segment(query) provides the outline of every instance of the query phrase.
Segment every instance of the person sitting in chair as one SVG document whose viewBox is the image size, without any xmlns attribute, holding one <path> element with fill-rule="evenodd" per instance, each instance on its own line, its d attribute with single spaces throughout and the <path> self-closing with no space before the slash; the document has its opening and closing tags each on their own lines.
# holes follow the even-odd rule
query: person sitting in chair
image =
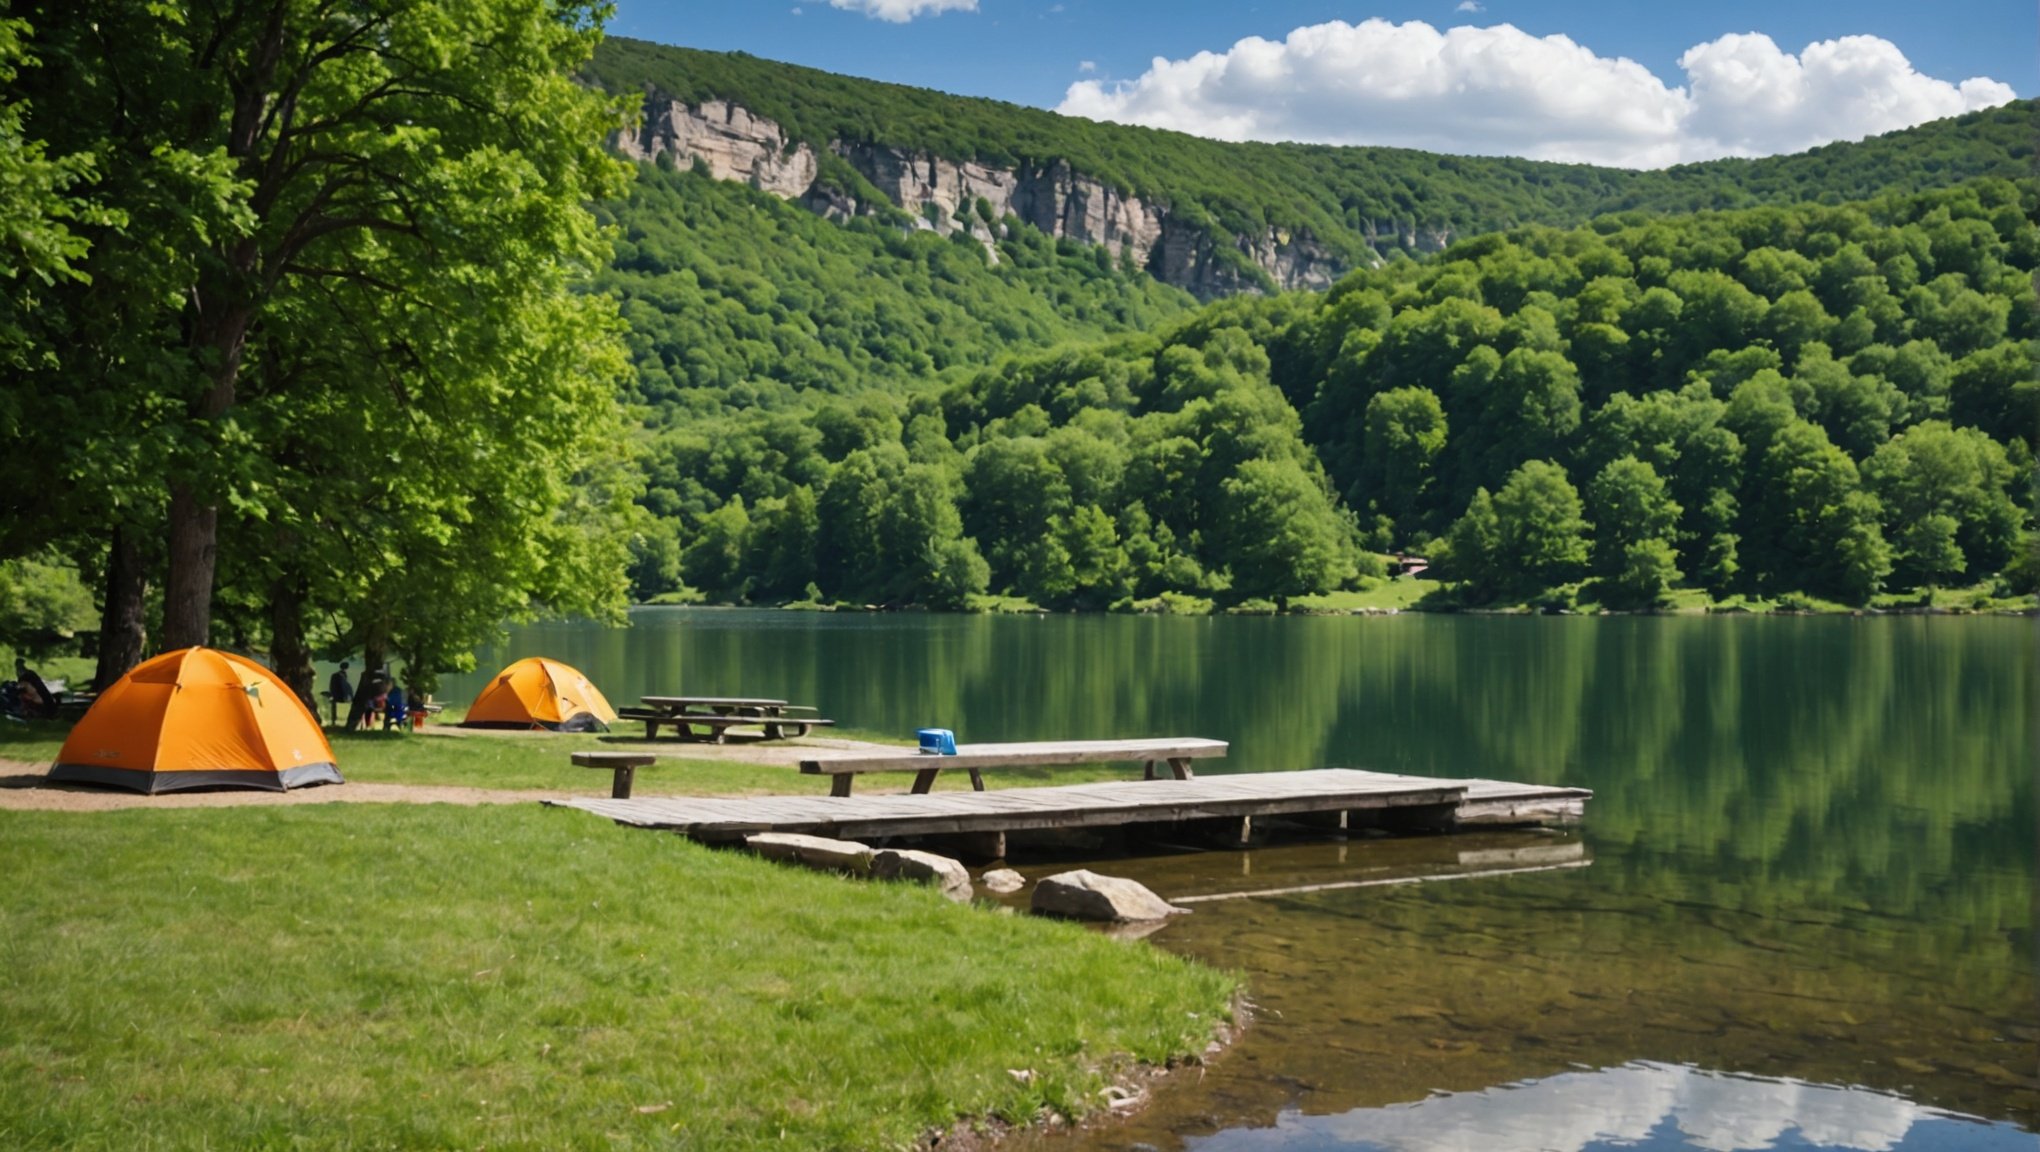
<svg viewBox="0 0 2040 1152">
<path fill-rule="evenodd" d="M 347 674 L 351 663 L 347 661 L 342 661 L 337 669 L 331 676 L 326 694 L 329 702 L 329 716 L 334 726 L 339 724 L 337 712 L 338 705 L 343 702 L 351 702 L 354 696 L 354 688 Z"/>
<path fill-rule="evenodd" d="M 19 687 L 20 706 L 25 715 L 34 717 L 53 718 L 58 714 L 58 701 L 41 677 L 26 665 L 22 657 L 17 657 L 15 663 L 16 681 Z"/>
<path fill-rule="evenodd" d="M 407 723 L 407 701 L 405 692 L 401 684 L 393 680 L 386 695 L 384 713 L 384 730 L 394 729 L 402 730 Z"/>
</svg>

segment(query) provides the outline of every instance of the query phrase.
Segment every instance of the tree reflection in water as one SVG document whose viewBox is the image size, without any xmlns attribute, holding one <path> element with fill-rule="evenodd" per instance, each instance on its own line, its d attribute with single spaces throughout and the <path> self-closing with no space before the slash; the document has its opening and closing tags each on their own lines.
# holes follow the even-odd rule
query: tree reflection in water
<svg viewBox="0 0 2040 1152">
<path fill-rule="evenodd" d="M 1243 973 L 1263 1015 L 1232 1052 L 1200 1076 L 1165 1080 L 1147 1112 L 1106 1129 L 1044 1141 L 1058 1148 L 1180 1147 L 1218 1132 L 1287 1124 L 1527 1081 L 1561 1084 L 1572 1069 L 1706 1068 L 1776 1080 L 1860 1085 L 1932 1107 L 2040 1129 L 2040 1003 L 2034 988 L 2036 627 L 2029 620 L 1922 618 L 1449 618 L 1192 619 L 805 614 L 758 611 L 646 611 L 626 631 L 557 624 L 517 630 L 482 666 L 540 652 L 573 662 L 619 701 L 650 692 L 771 694 L 813 703 L 851 727 L 901 734 L 935 724 L 971 740 L 1201 735 L 1234 742 L 1222 771 L 1341 767 L 1584 785 L 1597 791 L 1580 834 L 1589 865 L 1559 872 L 1207 902 L 1151 938 L 1157 944 Z M 1462 868 L 1438 843 L 1357 841 L 1303 855 L 1194 856 L 1113 862 L 1167 896 L 1289 885 L 1381 868 Z M 1756 1096 L 1729 1078 L 1681 1072 L 1689 1085 L 1744 1093 L 1709 1115 L 1757 1117 Z M 1785 1114 L 1781 1146 L 1829 1130 L 1809 1111 Z M 1935 1140 L 1950 1147 L 1998 1130 L 1956 1123 Z M 1512 1089 L 1493 1093 L 1492 1117 L 1539 1097 Z M 1223 869 L 1253 869 L 1252 883 L 1215 881 Z M 1476 849 L 1517 853 L 1530 841 Z"/>
</svg>

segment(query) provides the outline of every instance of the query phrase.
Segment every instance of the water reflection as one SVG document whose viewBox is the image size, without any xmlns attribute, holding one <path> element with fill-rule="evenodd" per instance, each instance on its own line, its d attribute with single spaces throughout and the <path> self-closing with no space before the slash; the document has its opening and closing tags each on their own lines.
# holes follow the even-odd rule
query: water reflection
<svg viewBox="0 0 2040 1152">
<path fill-rule="evenodd" d="M 1683 1066 L 1637 1062 L 1618 1067 L 1566 1074 L 1474 1092 L 1440 1094 L 1415 1103 L 1322 1116 L 1283 1112 L 1273 1127 L 1239 1130 L 1189 1142 L 1199 1152 L 1260 1152 L 1264 1150 L 1373 1149 L 1388 1152 L 1574 1152 L 1613 1147 L 1688 1148 L 1719 1152 L 1752 1152 L 1783 1147 L 1888 1152 L 1903 1148 L 2033 1149 L 2033 1137 L 2014 1128 L 1924 1107 L 1902 1098 L 1862 1089 L 1724 1074 Z"/>
<path fill-rule="evenodd" d="M 906 734 L 923 725 L 953 727 L 966 740 L 1203 735 L 1234 742 L 1222 771 L 1347 766 L 1430 775 L 1502 777 L 1592 787 L 1597 794 L 1576 837 L 1359 841 L 1247 853 L 1150 854 L 1104 866 L 1176 898 L 1256 892 L 1204 903 L 1151 938 L 1158 945 L 1243 973 L 1263 1015 L 1230 1054 L 1198 1077 L 1167 1080 L 1146 1113 L 1107 1128 L 1041 1140 L 1056 1149 L 1162 1147 L 1272 1131 L 1499 1085 L 1560 1082 L 1580 1069 L 1706 1068 L 1776 1081 L 1857 1085 L 1929 1108 L 2040 1129 L 2040 997 L 2035 990 L 2035 624 L 2005 619 L 1218 619 L 827 616 L 735 611 L 648 611 L 626 631 L 557 624 L 518 631 L 484 666 L 543 651 L 581 665 L 616 700 L 651 692 L 768 694 L 816 704 L 850 727 Z M 1897 1147 L 1959 1146 L 2028 1135 L 1935 1117 L 1916 1120 Z M 1804 1146 L 1825 1130 L 1819 1094 L 1789 1101 L 1776 1147 Z M 1691 1141 L 1683 1127 L 1665 1124 L 1621 1139 L 1672 1148 Z M 1312 887 L 1327 882 L 1448 873 L 1453 882 Z M 1496 1131 L 1528 1094 L 1494 1091 Z M 1470 876 L 1573 862 L 1537 853 L 1574 853 L 1591 867 Z"/>
</svg>

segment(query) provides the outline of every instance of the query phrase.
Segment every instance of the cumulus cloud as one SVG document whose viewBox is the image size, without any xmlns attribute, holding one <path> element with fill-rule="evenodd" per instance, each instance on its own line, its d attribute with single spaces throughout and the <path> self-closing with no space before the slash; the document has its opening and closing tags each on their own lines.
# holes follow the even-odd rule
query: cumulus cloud
<svg viewBox="0 0 2040 1152">
<path fill-rule="evenodd" d="M 1356 25 L 1335 21 L 1296 29 L 1280 42 L 1252 36 L 1221 52 L 1202 52 L 1181 61 L 1157 57 L 1143 75 L 1131 81 L 1080 80 L 1070 86 L 1058 110 L 1066 114 L 1180 130 L 1217 138 L 1391 145 L 1457 153 L 1502 154 L 1645 168 L 1725 156 L 1767 155 L 1877 134 L 2015 99 L 2009 85 L 1979 76 L 1956 84 L 1919 73 L 1896 46 L 1876 36 L 1852 36 L 1815 43 L 1794 56 L 1760 33 L 1730 35 L 1690 48 L 1679 60 L 1688 84 L 1674 88 L 1631 59 L 1602 57 L 1564 35 L 1535 37 L 1507 24 L 1439 30 L 1426 23 L 1371 19 Z"/>
<path fill-rule="evenodd" d="M 977 0 L 827 0 L 833 8 L 861 13 L 869 17 L 896 23 L 905 23 L 922 16 L 937 15 L 947 11 L 977 11 Z"/>
<path fill-rule="evenodd" d="M 1454 11 L 1460 13 L 1478 13 L 1485 10 L 1484 6 L 1476 0 L 1459 0 L 1459 3 L 1455 6 Z"/>
</svg>

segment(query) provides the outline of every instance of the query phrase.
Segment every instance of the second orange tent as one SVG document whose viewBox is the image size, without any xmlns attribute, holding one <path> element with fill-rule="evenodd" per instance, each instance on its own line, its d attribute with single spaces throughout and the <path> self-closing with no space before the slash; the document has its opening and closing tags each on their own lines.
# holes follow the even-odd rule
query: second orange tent
<svg viewBox="0 0 2040 1152">
<path fill-rule="evenodd" d="M 580 671 L 564 663 L 534 656 L 512 663 L 488 682 L 471 705 L 461 726 L 471 728 L 523 729 L 538 728 L 567 732 L 604 730 L 618 718 L 606 698 Z"/>
</svg>

